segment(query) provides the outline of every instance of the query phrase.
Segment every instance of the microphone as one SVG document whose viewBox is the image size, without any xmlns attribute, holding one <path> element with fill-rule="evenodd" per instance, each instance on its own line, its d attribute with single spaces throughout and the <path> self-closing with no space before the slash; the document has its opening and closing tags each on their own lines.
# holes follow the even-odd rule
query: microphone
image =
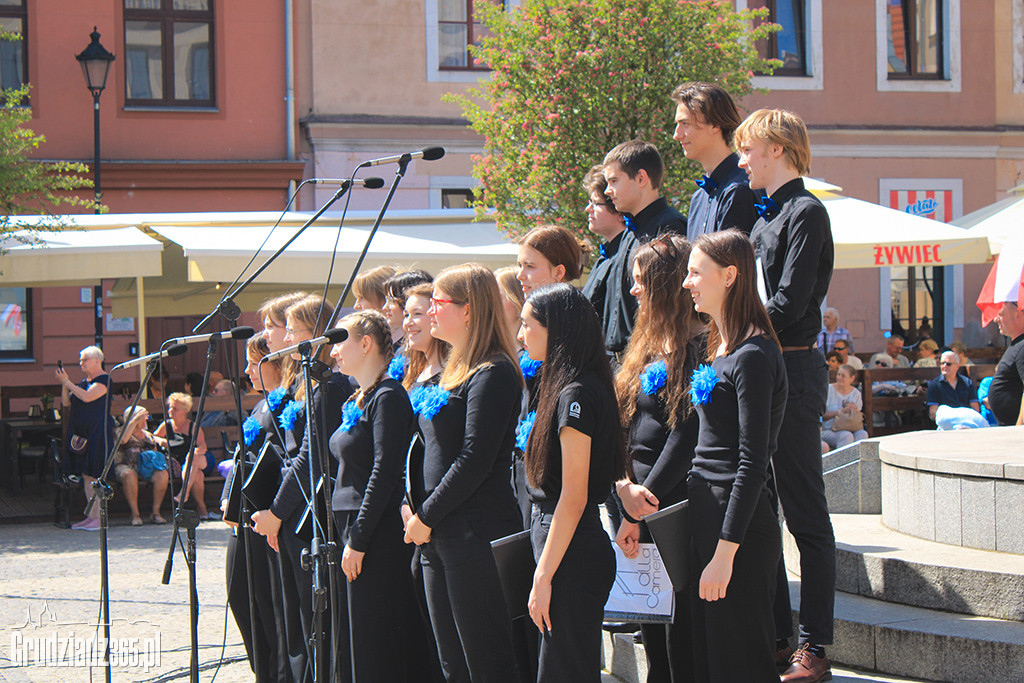
<svg viewBox="0 0 1024 683">
<path fill-rule="evenodd" d="M 326 343 L 335 344 L 345 341 L 348 337 L 348 331 L 343 328 L 332 328 L 324 332 L 324 335 L 280 350 L 267 355 L 259 362 L 261 363 L 276 360 L 296 352 L 304 354 L 309 352 L 314 348 L 318 347 Z"/>
<path fill-rule="evenodd" d="M 134 367 L 145 364 L 152 360 L 160 358 L 176 356 L 184 354 L 187 350 L 187 345 L 178 343 L 162 351 L 155 352 L 138 358 L 133 359 L 117 365 L 112 368 L 110 372 Z"/>
<path fill-rule="evenodd" d="M 370 177 L 363 179 L 346 179 L 324 178 L 314 178 L 307 181 L 316 184 L 324 184 L 345 186 L 346 187 L 354 185 L 361 186 L 370 189 L 377 189 L 383 187 L 384 183 L 383 179 L 379 177 Z"/>
<path fill-rule="evenodd" d="M 247 326 L 239 326 L 228 331 L 210 334 L 204 334 L 173 338 L 167 341 L 173 344 L 187 344 L 212 340 L 213 338 L 224 339 L 230 338 L 240 340 L 248 339 L 256 334 L 254 328 Z"/>
<path fill-rule="evenodd" d="M 442 158 L 446 151 L 441 147 L 428 147 L 415 152 L 398 155 L 388 156 L 364 162 L 357 166 L 357 169 L 385 164 L 395 162 L 407 162 L 413 159 L 421 158 L 426 161 L 432 161 Z"/>
</svg>

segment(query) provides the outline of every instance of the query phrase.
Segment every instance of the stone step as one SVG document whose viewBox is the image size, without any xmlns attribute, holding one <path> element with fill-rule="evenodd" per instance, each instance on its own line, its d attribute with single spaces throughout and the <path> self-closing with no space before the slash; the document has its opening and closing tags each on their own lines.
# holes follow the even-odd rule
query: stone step
<svg viewBox="0 0 1024 683">
<path fill-rule="evenodd" d="M 1024 680 L 1024 623 L 944 612 L 895 604 L 840 592 L 836 594 L 834 643 L 826 649 L 835 669 L 845 667 L 865 671 L 881 672 L 881 677 L 850 676 L 854 680 L 889 680 L 887 676 L 897 676 L 916 681 L 932 681 L 942 683 L 1019 683 Z M 642 645 L 633 644 L 631 635 L 604 633 L 604 666 L 616 679 L 629 683 L 639 683 L 646 679 L 646 665 Z M 799 580 L 791 580 L 790 589 L 794 620 L 799 606 Z M 835 680 L 848 680 L 838 674 Z"/>
<path fill-rule="evenodd" d="M 889 602 L 956 613 L 1024 622 L 1024 557 L 1016 554 L 979 550 L 929 541 L 894 531 L 884 526 L 880 515 L 832 514 L 832 520 L 837 542 L 837 590 Z M 787 569 L 799 576 L 799 556 L 794 539 L 787 532 L 784 536 Z"/>
</svg>

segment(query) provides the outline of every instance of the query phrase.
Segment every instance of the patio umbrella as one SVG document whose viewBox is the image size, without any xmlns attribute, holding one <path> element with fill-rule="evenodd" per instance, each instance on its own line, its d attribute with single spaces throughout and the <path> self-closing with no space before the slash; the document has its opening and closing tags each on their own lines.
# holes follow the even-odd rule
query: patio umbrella
<svg viewBox="0 0 1024 683">
<path fill-rule="evenodd" d="M 1004 302 L 1016 302 L 1019 308 L 1024 301 L 1024 234 L 1015 234 L 1002 245 L 1002 250 L 993 265 L 976 302 L 982 313 L 982 327 L 990 324 L 1001 308 Z"/>
</svg>

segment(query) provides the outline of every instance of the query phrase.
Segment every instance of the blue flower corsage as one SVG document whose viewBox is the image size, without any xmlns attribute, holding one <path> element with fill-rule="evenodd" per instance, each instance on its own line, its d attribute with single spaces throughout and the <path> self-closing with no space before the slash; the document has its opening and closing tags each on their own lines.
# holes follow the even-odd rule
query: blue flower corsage
<svg viewBox="0 0 1024 683">
<path fill-rule="evenodd" d="M 533 379 L 536 375 L 542 365 L 542 361 L 538 361 L 531 359 L 527 352 L 524 350 L 519 353 L 519 364 L 524 377 L 527 379 Z"/>
<path fill-rule="evenodd" d="M 276 412 L 280 406 L 286 394 L 286 389 L 282 387 L 278 387 L 270 392 L 267 396 L 266 401 L 271 410 Z"/>
<path fill-rule="evenodd" d="M 527 446 L 532 429 L 536 416 L 536 411 L 531 411 L 527 414 L 525 419 L 520 421 L 516 429 L 516 439 L 515 444 L 520 450 L 525 451 Z"/>
<path fill-rule="evenodd" d="M 690 388 L 690 392 L 691 400 L 694 405 L 704 405 L 710 402 L 712 392 L 719 379 L 714 368 L 710 365 L 702 364 L 693 371 Z"/>
<path fill-rule="evenodd" d="M 388 366 L 387 373 L 388 377 L 397 381 L 402 381 L 405 377 L 408 360 L 404 355 L 398 353 L 390 362 Z"/>
<path fill-rule="evenodd" d="M 626 228 L 630 233 L 635 232 L 636 227 L 634 219 L 630 215 L 622 214 Z"/>
<path fill-rule="evenodd" d="M 342 409 L 342 421 L 340 426 L 343 431 L 349 432 L 363 415 L 363 411 L 354 400 L 349 400 L 344 405 Z"/>
<path fill-rule="evenodd" d="M 657 360 L 646 367 L 640 374 L 640 384 L 641 390 L 644 394 L 649 395 L 656 393 L 665 386 L 667 379 L 667 368 L 664 360 Z"/>
<path fill-rule="evenodd" d="M 283 429 L 287 431 L 293 430 L 297 418 L 304 408 L 304 403 L 292 400 L 283 410 L 279 418 L 279 426 Z"/>
<path fill-rule="evenodd" d="M 245 446 L 250 446 L 258 435 L 261 428 L 259 422 L 251 416 L 249 416 L 244 420 L 242 429 L 244 442 Z"/>
<path fill-rule="evenodd" d="M 424 385 L 414 389 L 410 395 L 410 400 L 414 414 L 421 415 L 430 421 L 447 403 L 450 397 L 450 392 L 442 388 L 438 385 Z"/>
</svg>

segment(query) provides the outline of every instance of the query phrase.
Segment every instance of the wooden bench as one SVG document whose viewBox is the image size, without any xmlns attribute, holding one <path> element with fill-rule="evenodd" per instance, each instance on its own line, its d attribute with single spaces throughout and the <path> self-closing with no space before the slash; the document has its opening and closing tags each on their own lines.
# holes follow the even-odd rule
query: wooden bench
<svg viewBox="0 0 1024 683">
<path fill-rule="evenodd" d="M 861 389 L 865 419 L 865 430 L 873 437 L 936 428 L 929 416 L 926 404 L 925 384 L 939 376 L 939 368 L 865 368 L 857 373 L 856 379 Z M 919 383 L 923 389 L 918 393 L 906 396 L 873 396 L 872 388 L 875 382 L 888 382 Z M 961 366 L 959 372 L 968 376 L 976 386 L 983 378 L 994 375 L 996 366 L 991 364 Z M 873 416 L 875 412 L 894 413 L 901 412 L 910 417 L 911 422 L 888 426 L 874 425 Z"/>
</svg>

